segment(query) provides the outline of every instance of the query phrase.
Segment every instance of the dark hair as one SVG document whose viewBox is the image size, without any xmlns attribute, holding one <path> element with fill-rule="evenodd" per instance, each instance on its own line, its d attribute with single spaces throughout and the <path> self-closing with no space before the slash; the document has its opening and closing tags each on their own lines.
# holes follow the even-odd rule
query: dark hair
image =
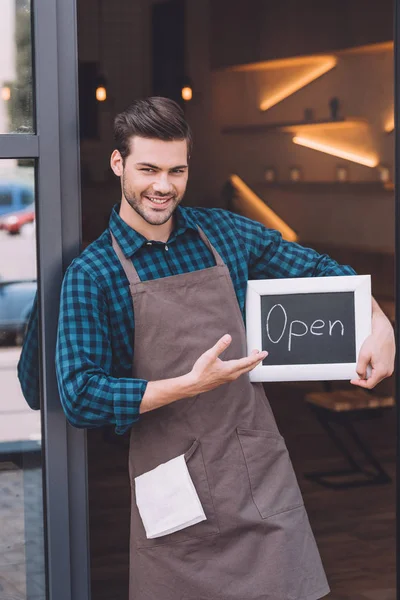
<svg viewBox="0 0 400 600">
<path fill-rule="evenodd" d="M 184 117 L 183 111 L 179 105 L 171 99 L 162 97 L 151 97 L 135 101 L 124 111 L 120 113 L 115 117 L 114 124 L 114 137 L 115 147 L 120 153 L 124 161 L 130 153 L 130 140 L 134 136 L 159 139 L 165 141 L 186 140 L 188 147 L 188 157 L 190 157 L 192 149 L 192 134 L 189 126 Z"/>
</svg>

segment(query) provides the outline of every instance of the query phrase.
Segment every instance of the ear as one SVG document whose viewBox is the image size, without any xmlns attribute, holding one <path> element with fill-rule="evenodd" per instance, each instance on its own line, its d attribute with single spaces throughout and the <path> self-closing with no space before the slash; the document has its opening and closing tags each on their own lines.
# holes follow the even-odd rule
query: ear
<svg viewBox="0 0 400 600">
<path fill-rule="evenodd" d="M 110 160 L 110 164 L 111 168 L 116 176 L 121 177 L 123 173 L 123 168 L 124 168 L 122 156 L 118 150 L 114 150 L 111 156 Z"/>
</svg>

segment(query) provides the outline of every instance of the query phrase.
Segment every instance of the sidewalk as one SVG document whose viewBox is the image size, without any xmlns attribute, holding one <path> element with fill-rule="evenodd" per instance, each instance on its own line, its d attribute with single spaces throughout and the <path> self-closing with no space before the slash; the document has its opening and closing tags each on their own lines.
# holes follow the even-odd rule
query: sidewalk
<svg viewBox="0 0 400 600">
<path fill-rule="evenodd" d="M 42 491 L 42 472 L 40 467 L 34 465 L 29 450 L 40 448 L 40 412 L 31 410 L 24 400 L 19 384 L 16 370 L 21 348 L 0 348 L 0 508 L 0 600 L 45 600 L 44 575 L 43 526 Z M 22 469 L 5 455 L 11 452 L 22 452 Z"/>
<path fill-rule="evenodd" d="M 13 348 L 0 347 L 0 453 L 4 452 L 4 448 L 3 444 L 11 442 L 30 442 L 40 441 L 41 437 L 40 412 L 31 410 L 27 404 L 22 394 L 17 376 L 17 365 L 20 354 L 20 348 Z"/>
</svg>

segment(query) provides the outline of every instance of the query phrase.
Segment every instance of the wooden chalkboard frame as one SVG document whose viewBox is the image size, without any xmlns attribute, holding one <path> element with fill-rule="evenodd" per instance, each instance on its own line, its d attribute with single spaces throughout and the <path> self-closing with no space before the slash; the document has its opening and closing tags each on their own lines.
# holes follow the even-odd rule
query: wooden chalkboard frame
<svg viewBox="0 0 400 600">
<path fill-rule="evenodd" d="M 249 280 L 247 286 L 246 309 L 246 325 L 248 350 L 262 349 L 261 297 L 267 295 L 297 294 L 302 293 L 354 292 L 355 308 L 355 322 L 356 356 L 358 356 L 362 344 L 371 332 L 372 303 L 371 292 L 371 275 L 358 275 L 356 276 L 344 276 L 264 280 Z M 338 364 L 265 365 L 261 364 L 250 372 L 250 381 L 255 382 L 278 381 L 305 381 L 348 380 L 358 377 L 356 370 L 356 363 L 342 363 Z"/>
</svg>

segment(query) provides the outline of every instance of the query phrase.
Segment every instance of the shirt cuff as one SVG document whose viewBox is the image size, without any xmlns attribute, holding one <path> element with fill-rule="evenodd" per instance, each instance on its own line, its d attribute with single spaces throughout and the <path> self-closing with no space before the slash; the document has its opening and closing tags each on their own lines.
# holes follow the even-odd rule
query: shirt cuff
<svg viewBox="0 0 400 600">
<path fill-rule="evenodd" d="M 126 378 L 114 379 L 113 386 L 113 397 L 115 421 L 115 432 L 120 435 L 124 434 L 139 418 L 141 401 L 146 390 L 148 382 L 146 380 Z"/>
</svg>

